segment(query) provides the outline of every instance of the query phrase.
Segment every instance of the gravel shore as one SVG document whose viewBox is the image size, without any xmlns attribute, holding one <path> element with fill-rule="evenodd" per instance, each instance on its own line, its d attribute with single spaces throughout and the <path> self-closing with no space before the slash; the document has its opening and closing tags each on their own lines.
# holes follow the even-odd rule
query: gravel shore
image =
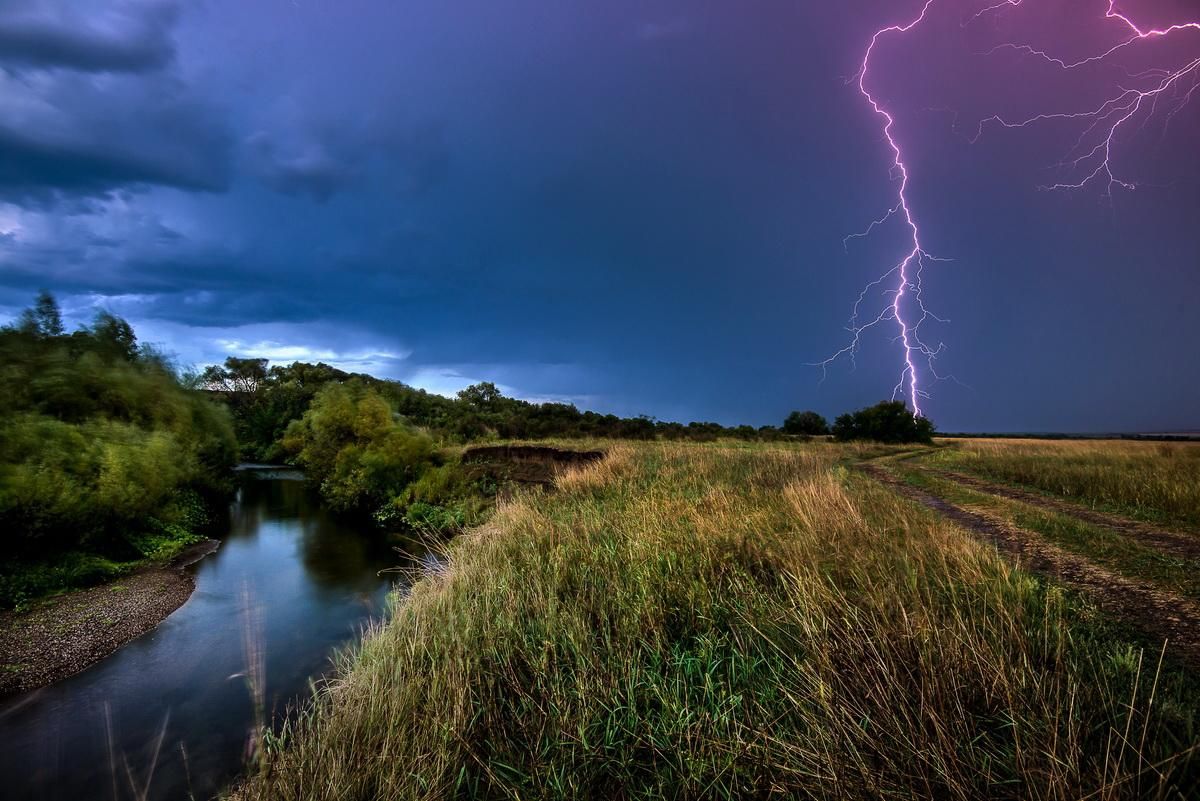
<svg viewBox="0 0 1200 801">
<path fill-rule="evenodd" d="M 76 591 L 52 598 L 27 612 L 0 612 L 0 697 L 27 691 L 50 684 L 79 672 L 109 655 L 131 640 L 152 629 L 188 599 L 195 587 L 194 579 L 187 567 L 215 551 L 220 543 L 216 540 L 207 540 L 186 550 L 168 564 L 144 567 L 111 583 Z"/>
</svg>

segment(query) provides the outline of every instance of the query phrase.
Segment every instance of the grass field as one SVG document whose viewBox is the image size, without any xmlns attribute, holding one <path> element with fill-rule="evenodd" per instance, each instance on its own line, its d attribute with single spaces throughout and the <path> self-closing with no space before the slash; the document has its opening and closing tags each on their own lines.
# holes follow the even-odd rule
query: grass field
<svg viewBox="0 0 1200 801">
<path fill-rule="evenodd" d="M 1200 559 L 1168 553 L 1126 534 L 1075 518 L 1069 514 L 1031 507 L 1026 504 L 988 494 L 923 471 L 919 466 L 922 461 L 899 465 L 899 473 L 909 482 L 963 507 L 980 511 L 1002 519 L 1018 527 L 1038 533 L 1051 543 L 1080 554 L 1123 575 L 1145 580 L 1189 598 L 1200 600 Z M 1200 550 L 1200 537 L 1196 537 L 1196 545 Z"/>
<path fill-rule="evenodd" d="M 996 440 L 958 440 L 927 462 L 932 465 L 973 473 L 997 481 L 1026 486 L 1094 508 L 1116 512 L 1147 521 L 1200 530 L 1200 443 L 1179 443 L 1100 440 L 1096 441 Z"/>
<path fill-rule="evenodd" d="M 1098 611 L 1086 598 L 1014 567 L 962 529 L 850 468 L 856 461 L 903 451 L 812 443 L 804 446 L 643 444 L 610 446 L 607 460 L 561 477 L 553 492 L 528 492 L 501 506 L 488 524 L 448 543 L 444 568 L 422 576 L 357 652 L 345 655 L 338 677 L 280 734 L 267 737 L 256 772 L 237 792 L 246 799 L 564 798 L 1186 798 L 1200 787 L 1199 689 L 1167 651 Z"/>
</svg>

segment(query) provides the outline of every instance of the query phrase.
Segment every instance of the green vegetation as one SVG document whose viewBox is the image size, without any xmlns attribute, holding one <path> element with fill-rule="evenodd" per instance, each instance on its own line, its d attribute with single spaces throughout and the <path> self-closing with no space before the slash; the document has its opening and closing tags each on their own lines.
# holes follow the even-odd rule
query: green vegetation
<svg viewBox="0 0 1200 801">
<path fill-rule="evenodd" d="M 482 521 L 498 487 L 484 477 L 469 478 L 454 449 L 437 449 L 431 435 L 408 424 L 377 389 L 352 378 L 347 384 L 331 383 L 322 386 L 301 418 L 288 425 L 281 444 L 283 450 L 319 488 L 323 500 L 335 511 L 373 517 L 375 522 L 389 529 L 420 533 L 451 533 Z"/>
<path fill-rule="evenodd" d="M 223 366 L 208 366 L 200 377 L 201 385 L 215 397 L 225 402 L 232 413 L 243 460 L 273 462 L 289 458 L 281 440 L 292 421 L 301 417 L 323 387 L 333 384 L 354 384 L 383 398 L 406 423 L 431 433 L 440 442 L 461 443 L 487 439 L 601 438 L 608 439 L 714 441 L 722 436 L 748 441 L 777 441 L 787 436 L 774 426 L 755 427 L 744 425 L 731 428 L 709 422 L 676 423 L 644 417 L 626 418 L 577 409 L 574 405 L 559 403 L 536 403 L 505 397 L 493 383 L 485 382 L 470 386 L 451 399 L 395 382 L 343 371 L 324 364 L 295 363 L 287 366 L 268 366 L 267 360 L 229 357 Z"/>
<path fill-rule="evenodd" d="M 785 419 L 782 429 L 785 434 L 794 435 L 810 436 L 825 435 L 830 433 L 829 425 L 824 417 L 813 411 L 793 411 Z"/>
<path fill-rule="evenodd" d="M 500 507 L 489 524 L 448 543 L 446 567 L 423 577 L 396 603 L 392 618 L 343 661 L 340 674 L 299 718 L 266 739 L 261 768 L 237 793 L 245 799 L 499 797 L 536 799 L 802 797 L 843 798 L 1070 798 L 1185 797 L 1200 780 L 1194 760 L 1200 692 L 1169 659 L 1165 667 L 1081 598 L 1013 567 L 964 532 L 874 482 L 837 466 L 880 448 L 821 444 L 799 447 L 645 444 L 613 446 L 606 460 L 560 477 L 554 493 L 529 492 Z"/>
<path fill-rule="evenodd" d="M 1168 554 L 1127 534 L 1091 524 L 1073 517 L 984 493 L 929 473 L 908 462 L 893 462 L 900 475 L 907 481 L 957 505 L 1000 518 L 1018 527 L 1044 535 L 1045 539 L 1067 550 L 1087 556 L 1091 560 L 1126 576 L 1145 580 L 1178 594 L 1200 600 L 1200 561 Z"/>
<path fill-rule="evenodd" d="M 432 464 L 433 442 L 429 437 L 398 420 L 387 401 L 377 393 L 358 384 L 331 384 L 322 389 L 302 417 L 290 424 L 283 437 L 283 447 L 319 486 L 325 502 L 336 511 L 376 509 L 421 475 Z"/>
<path fill-rule="evenodd" d="M 129 324 L 109 314 L 98 314 L 93 325 L 66 335 L 54 298 L 44 293 L 15 326 L 0 330 L 0 368 L 7 395 L 0 411 L 0 530 L 5 531 L 3 566 L 0 570 L 0 607 L 18 606 L 46 592 L 94 583 L 127 570 L 141 560 L 166 558 L 195 540 L 206 519 L 205 501 L 224 492 L 237 447 L 226 411 L 185 386 L 159 355 L 138 346 Z"/>
<path fill-rule="evenodd" d="M 931 443 L 935 429 L 931 421 L 923 417 L 917 417 L 900 401 L 885 401 L 852 413 L 843 414 L 836 418 L 832 431 L 835 438 L 840 441 L 867 440 L 885 443 Z"/>
<path fill-rule="evenodd" d="M 1021 485 L 1097 509 L 1116 512 L 1147 521 L 1187 528 L 1200 528 L 1200 445 L 1189 443 L 1154 443 L 1119 441 L 961 440 L 929 461 L 929 465 L 968 472 L 997 482 Z"/>
<path fill-rule="evenodd" d="M 53 298 L 43 294 L 17 324 L 0 332 L 3 377 L 12 391 L 0 411 L 0 525 L 6 534 L 0 605 L 18 607 L 43 594 L 114 577 L 149 559 L 166 559 L 199 536 L 211 501 L 226 489 L 234 456 L 301 466 L 331 509 L 440 544 L 446 559 L 394 600 L 393 614 L 354 652 L 343 655 L 338 675 L 303 713 L 264 735 L 253 774 L 237 794 L 246 799 L 513 797 L 536 799 L 709 797 L 948 798 L 1185 797 L 1200 786 L 1200 688 L 1170 652 L 1159 666 L 1157 646 L 1054 581 L 1021 571 L 960 529 L 846 465 L 879 456 L 909 482 L 1169 592 L 1200 600 L 1199 564 L 1103 526 L 964 486 L 927 467 L 959 470 L 1151 520 L 1200 527 L 1200 447 L 1117 443 L 966 442 L 946 448 L 903 447 L 932 441 L 933 425 L 893 401 L 837 417 L 828 443 L 826 421 L 814 412 L 792 412 L 779 429 L 625 418 L 506 398 L 489 382 L 466 388 L 454 400 L 324 365 L 269 366 L 265 360 L 234 358 L 183 381 L 118 318 L 108 314 L 68 335 Z M 606 449 L 608 458 L 558 475 L 549 491 L 514 487 L 513 480 L 548 482 L 559 466 L 496 469 L 482 448 L 463 461 L 462 442 L 551 438 L 570 447 Z M 505 455 L 534 449 L 490 448 Z"/>
</svg>

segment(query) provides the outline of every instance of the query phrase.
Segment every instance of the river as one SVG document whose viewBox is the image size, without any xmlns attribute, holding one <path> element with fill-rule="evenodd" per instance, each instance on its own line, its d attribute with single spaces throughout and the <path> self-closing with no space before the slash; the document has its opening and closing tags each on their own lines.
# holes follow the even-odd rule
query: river
<svg viewBox="0 0 1200 801">
<path fill-rule="evenodd" d="M 41 801 L 96 799 L 208 799 L 242 772 L 258 714 L 270 719 L 307 696 L 310 680 L 329 670 L 332 651 L 354 640 L 369 621 L 383 614 L 388 589 L 398 576 L 378 571 L 399 565 L 401 558 L 381 542 L 378 532 L 360 531 L 327 514 L 296 474 L 250 471 L 230 509 L 229 525 L 219 550 L 195 565 L 196 589 L 188 601 L 154 629 L 78 675 L 48 687 L 5 700 L 0 708 L 0 797 Z"/>
</svg>

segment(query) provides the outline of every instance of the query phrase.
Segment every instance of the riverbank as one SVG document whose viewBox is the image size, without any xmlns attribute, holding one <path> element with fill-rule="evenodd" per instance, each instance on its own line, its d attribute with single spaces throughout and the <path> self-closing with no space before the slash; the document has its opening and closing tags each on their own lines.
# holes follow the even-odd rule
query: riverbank
<svg viewBox="0 0 1200 801">
<path fill-rule="evenodd" d="M 209 539 L 189 547 L 168 562 L 144 566 L 112 582 L 55 596 L 39 602 L 30 610 L 0 612 L 0 697 L 27 691 L 53 683 L 79 672 L 109 655 L 130 641 L 154 628 L 188 599 L 196 586 L 188 567 L 216 550 L 220 544 L 218 540 Z"/>
<path fill-rule="evenodd" d="M 1200 693 L 1172 647 L 1136 636 L 1082 593 L 1016 564 L 964 528 L 846 465 L 907 449 L 822 443 L 793 447 L 727 443 L 692 445 L 641 443 L 614 446 L 606 459 L 557 476 L 554 492 L 526 491 L 501 504 L 490 522 L 449 542 L 443 567 L 417 581 L 302 716 L 265 742 L 262 769 L 234 793 L 241 801 L 311 801 L 371 797 L 672 798 L 733 797 L 974 798 L 1191 797 L 1199 783 L 1193 762 Z"/>
</svg>

